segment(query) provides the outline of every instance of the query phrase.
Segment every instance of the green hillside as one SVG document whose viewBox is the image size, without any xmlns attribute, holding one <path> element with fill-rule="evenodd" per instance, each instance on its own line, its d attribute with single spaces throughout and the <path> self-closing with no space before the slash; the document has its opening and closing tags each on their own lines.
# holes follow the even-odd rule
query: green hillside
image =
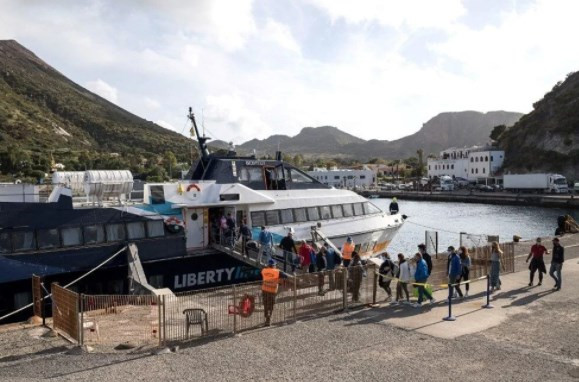
<svg viewBox="0 0 579 382">
<path fill-rule="evenodd" d="M 553 89 L 540 100 L 533 105 L 534 110 L 524 116 L 513 126 L 505 130 L 498 138 L 500 146 L 505 149 L 505 170 L 515 172 L 538 172 L 545 171 L 562 173 L 570 179 L 579 180 L 579 72 L 568 74 L 566 80 L 556 84 Z"/>
<path fill-rule="evenodd" d="M 3 173 L 18 172 L 30 175 L 31 171 L 49 171 L 51 154 L 55 161 L 66 164 L 66 170 L 83 169 L 100 163 L 110 168 L 129 167 L 136 169 L 143 164 L 161 161 L 166 152 L 172 151 L 180 161 L 190 157 L 191 144 L 189 140 L 181 135 L 138 117 L 74 83 L 15 41 L 8 40 L 0 43 L 0 169 Z"/>
</svg>

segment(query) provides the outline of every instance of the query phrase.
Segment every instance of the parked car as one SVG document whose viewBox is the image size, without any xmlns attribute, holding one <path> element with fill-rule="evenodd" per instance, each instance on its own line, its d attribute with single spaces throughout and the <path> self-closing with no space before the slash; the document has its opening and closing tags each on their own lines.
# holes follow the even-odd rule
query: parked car
<svg viewBox="0 0 579 382">
<path fill-rule="evenodd" d="M 579 194 L 579 182 L 575 182 L 573 189 L 575 193 L 575 194 Z"/>
<path fill-rule="evenodd" d="M 466 179 L 461 177 L 455 177 L 454 181 L 457 186 L 461 188 L 469 186 L 470 182 Z"/>
<path fill-rule="evenodd" d="M 476 186 L 476 190 L 482 192 L 494 192 L 494 188 L 490 186 L 483 184 L 479 184 Z"/>
</svg>

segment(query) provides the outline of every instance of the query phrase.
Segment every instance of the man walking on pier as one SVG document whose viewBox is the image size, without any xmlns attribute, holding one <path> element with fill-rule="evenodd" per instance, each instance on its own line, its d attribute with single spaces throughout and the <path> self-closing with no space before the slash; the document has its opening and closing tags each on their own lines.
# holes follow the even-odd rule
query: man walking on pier
<svg viewBox="0 0 579 382">
<path fill-rule="evenodd" d="M 428 274 L 430 275 L 432 271 L 433 267 L 432 261 L 431 259 L 431 255 L 427 253 L 425 244 L 419 244 L 418 246 L 419 252 L 420 252 L 423 259 L 426 263 L 428 268 Z"/>
<path fill-rule="evenodd" d="M 422 258 L 421 253 L 416 253 L 415 257 L 416 261 L 416 266 L 415 277 L 416 285 L 418 289 L 418 300 L 414 307 L 418 308 L 422 306 L 422 302 L 425 296 L 429 299 L 431 304 L 435 302 L 435 300 L 429 291 L 427 290 L 425 285 L 428 278 L 428 271 L 426 262 Z"/>
<path fill-rule="evenodd" d="M 262 258 L 265 254 L 268 260 L 271 259 L 273 248 L 273 235 L 267 230 L 265 226 L 261 226 L 261 231 L 259 237 L 260 248 L 258 258 L 258 262 L 262 265 Z"/>
<path fill-rule="evenodd" d="M 533 286 L 534 276 L 537 270 L 539 271 L 539 281 L 538 285 L 542 285 L 543 273 L 547 273 L 543 257 L 544 254 L 549 254 L 549 252 L 541 243 L 541 238 L 537 238 L 536 243 L 532 246 L 529 254 L 526 260 L 527 263 L 532 256 L 531 262 L 529 266 L 530 274 L 530 281 L 528 285 Z"/>
<path fill-rule="evenodd" d="M 553 240 L 552 258 L 549 275 L 555 280 L 555 284 L 554 288 L 557 292 L 561 289 L 562 283 L 562 267 L 564 260 L 564 247 L 560 246 L 559 238 L 555 237 Z"/>
<path fill-rule="evenodd" d="M 263 280 L 262 287 L 262 293 L 264 309 L 265 322 L 265 326 L 270 326 L 271 322 L 271 317 L 273 312 L 275 301 L 278 291 L 279 280 L 280 276 L 280 272 L 275 266 L 275 262 L 272 258 L 268 262 L 268 266 L 261 271 L 262 276 Z"/>
</svg>

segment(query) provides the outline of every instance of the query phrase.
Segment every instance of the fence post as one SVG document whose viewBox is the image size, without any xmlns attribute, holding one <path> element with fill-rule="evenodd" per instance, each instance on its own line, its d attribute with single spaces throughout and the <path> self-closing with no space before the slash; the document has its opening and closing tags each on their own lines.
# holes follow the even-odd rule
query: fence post
<svg viewBox="0 0 579 382">
<path fill-rule="evenodd" d="M 294 322 L 298 321 L 297 320 L 297 277 L 295 274 L 293 277 L 293 299 L 292 303 L 293 317 Z"/>
<path fill-rule="evenodd" d="M 374 305 L 376 304 L 377 296 L 377 291 L 378 277 L 378 273 L 375 268 L 377 268 L 375 266 L 371 266 L 374 275 L 373 282 L 373 293 L 372 304 Z"/>
<path fill-rule="evenodd" d="M 486 304 L 482 306 L 482 308 L 489 309 L 494 307 L 490 304 L 490 277 L 488 273 L 486 278 L 487 280 L 486 299 Z"/>
<path fill-rule="evenodd" d="M 162 326 L 162 306 L 161 308 L 162 301 L 162 297 L 160 296 L 156 296 L 157 302 L 156 300 L 157 305 L 158 323 L 157 327 L 158 337 L 158 343 L 159 347 L 163 346 Z"/>
<path fill-rule="evenodd" d="M 78 331 L 79 331 L 78 340 L 80 346 L 84 345 L 84 323 L 83 310 L 84 312 L 83 304 L 84 296 L 81 292 L 78 295 L 78 312 L 77 314 L 79 322 L 79 326 Z"/>
<path fill-rule="evenodd" d="M 452 293 L 453 283 L 452 285 L 449 281 L 448 287 L 449 287 L 448 306 L 448 316 L 443 318 L 443 320 L 448 321 L 455 321 L 456 319 L 457 318 L 452 315 Z"/>
<path fill-rule="evenodd" d="M 348 310 L 347 285 L 348 273 L 348 271 L 346 267 L 344 267 L 342 271 L 342 280 L 343 286 L 342 284 L 343 300 L 343 310 L 346 311 Z"/>
<path fill-rule="evenodd" d="M 235 308 L 237 307 L 236 285 L 233 285 L 232 289 L 233 293 L 233 304 L 234 308 L 233 321 L 233 333 L 236 334 L 237 332 L 237 312 L 235 312 Z"/>
</svg>

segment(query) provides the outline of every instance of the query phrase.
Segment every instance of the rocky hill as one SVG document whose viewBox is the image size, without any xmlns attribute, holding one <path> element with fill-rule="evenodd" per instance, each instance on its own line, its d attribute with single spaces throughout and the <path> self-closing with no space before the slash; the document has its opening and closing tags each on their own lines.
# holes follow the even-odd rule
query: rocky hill
<svg viewBox="0 0 579 382">
<path fill-rule="evenodd" d="M 566 80 L 556 84 L 544 97 L 533 105 L 534 110 L 528 114 L 524 115 L 514 126 L 508 128 L 498 137 L 499 145 L 505 149 L 505 170 L 515 172 L 558 172 L 563 174 L 571 180 L 579 181 L 579 72 L 568 74 Z"/>
<path fill-rule="evenodd" d="M 408 136 L 394 141 L 379 140 L 363 140 L 340 130 L 335 127 L 325 126 L 314 128 L 309 127 L 301 130 L 299 134 L 293 137 L 282 135 L 275 135 L 263 140 L 254 139 L 243 144 L 237 148 L 242 152 L 250 152 L 255 149 L 259 153 L 273 154 L 279 146 L 283 152 L 290 154 L 296 154 L 300 153 L 306 156 L 317 156 L 346 157 L 361 160 L 377 157 L 388 159 L 406 158 L 415 155 L 417 150 L 421 148 L 427 153 L 435 153 L 452 146 L 461 147 L 487 143 L 491 132 L 494 126 L 503 124 L 512 125 L 521 117 L 521 113 L 498 111 L 483 113 L 472 111 L 442 113 L 429 120 L 418 132 Z"/>
<path fill-rule="evenodd" d="M 186 158 L 191 149 L 190 141 L 181 135 L 136 116 L 78 85 L 50 66 L 34 54 L 13 40 L 0 41 L 0 154 L 8 150 L 21 150 L 35 161 L 35 157 L 44 157 L 50 153 L 77 152 L 96 153 L 141 154 L 145 155 L 160 154 L 168 150 L 173 151 L 177 156 Z"/>
</svg>

